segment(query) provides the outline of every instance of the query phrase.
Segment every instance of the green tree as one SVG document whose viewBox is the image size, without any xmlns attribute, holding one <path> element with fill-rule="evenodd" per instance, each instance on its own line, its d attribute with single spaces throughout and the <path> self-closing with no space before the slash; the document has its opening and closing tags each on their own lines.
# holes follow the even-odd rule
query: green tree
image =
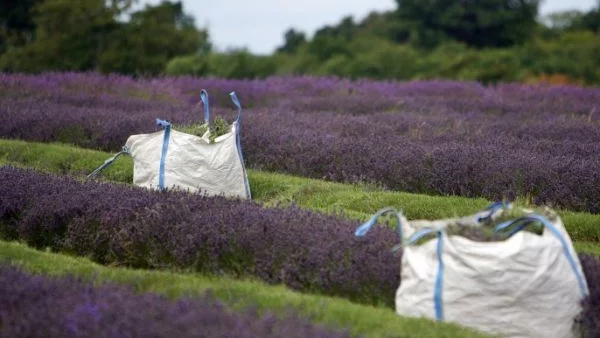
<svg viewBox="0 0 600 338">
<path fill-rule="evenodd" d="M 412 39 L 418 44 L 425 47 L 432 47 L 447 39 L 451 39 L 465 43 L 470 46 L 479 47 L 507 47 L 524 42 L 530 37 L 536 26 L 536 18 L 540 0 L 396 0 L 397 6 L 397 19 L 405 23 L 410 27 Z"/>
<path fill-rule="evenodd" d="M 595 8 L 579 17 L 573 24 L 573 28 L 583 29 L 592 31 L 600 34 L 600 0 L 598 0 Z"/>
<path fill-rule="evenodd" d="M 396 18 L 394 12 L 389 11 L 381 13 L 372 12 L 361 22 L 357 26 L 360 33 L 389 40 L 396 43 L 401 43 L 408 42 L 410 36 L 410 32 L 406 24 Z"/>
<path fill-rule="evenodd" d="M 576 23 L 579 22 L 584 15 L 585 14 L 577 10 L 570 10 L 568 11 L 563 11 L 552 13 L 548 15 L 544 19 L 544 23 L 550 28 L 554 30 L 561 31 L 573 28 Z"/>
<path fill-rule="evenodd" d="M 319 68 L 315 72 L 316 75 L 323 76 L 332 76 L 347 77 L 351 76 L 352 71 L 349 67 L 349 65 L 352 60 L 350 56 L 341 54 L 336 54 L 331 57 L 321 64 Z"/>
<path fill-rule="evenodd" d="M 356 51 L 344 69 L 348 72 L 344 75 L 353 78 L 396 79 L 408 79 L 416 75 L 419 56 L 417 50 L 406 44 L 402 45 L 396 44 L 389 40 L 381 38 L 375 37 L 369 34 L 364 33 L 356 36 L 356 37 L 349 46 L 352 51 Z"/>
<path fill-rule="evenodd" d="M 133 74 L 154 75 L 161 73 L 169 60 L 176 56 L 193 54 L 206 54 L 211 48 L 206 31 L 199 31 L 195 26 L 193 18 L 185 13 L 181 2 L 164 1 L 156 6 L 147 6 L 142 10 L 130 13 L 130 9 L 134 0 L 45 0 L 38 3 L 33 10 L 33 21 L 35 28 L 35 38 L 30 42 L 20 47 L 8 49 L 0 58 L 0 69 L 9 71 L 30 72 L 39 72 L 49 70 L 87 71 L 92 70 Z M 128 21 L 122 21 L 122 18 L 131 14 Z"/>
<path fill-rule="evenodd" d="M 33 20 L 33 14 L 32 12 L 35 5 L 40 0 L 20 0 L 16 1 L 0 1 L 0 54 L 4 52 L 11 46 L 21 46 L 32 40 L 34 35 L 35 27 Z"/>
<path fill-rule="evenodd" d="M 337 37 L 343 39 L 347 41 L 351 40 L 357 32 L 358 28 L 354 22 L 353 18 L 351 16 L 347 16 L 342 19 L 338 25 L 332 26 L 325 26 L 315 32 L 315 38 L 328 37 Z"/>
<path fill-rule="evenodd" d="M 315 74 L 321 66 L 323 62 L 315 55 L 308 50 L 309 44 L 306 44 L 299 47 L 296 53 L 292 54 L 285 54 L 279 53 L 274 56 L 274 60 L 276 62 L 276 74 L 281 75 L 296 75 Z"/>
<path fill-rule="evenodd" d="M 208 58 L 208 68 L 207 75 L 212 76 L 226 78 L 246 79 L 263 78 L 272 75 L 276 72 L 276 65 L 271 56 L 265 56 L 253 55 L 246 48 L 240 49 L 233 49 L 223 53 L 213 53 Z"/>
<path fill-rule="evenodd" d="M 147 6 L 143 9 L 132 14 L 130 21 L 121 26 L 119 30 L 113 33 L 111 43 L 103 54 L 100 61 L 100 69 L 104 72 L 114 72 L 147 75 L 155 75 L 163 72 L 167 63 L 176 56 L 195 54 L 206 55 L 211 49 L 207 31 L 198 30 L 195 25 L 194 18 L 184 13 L 182 2 L 171 2 L 165 1 L 156 6 Z"/>
<path fill-rule="evenodd" d="M 11 48 L 0 58 L 0 69 L 12 71 L 38 72 L 46 70 L 74 70 L 78 71 L 96 69 L 100 56 L 107 43 L 109 34 L 118 27 L 116 17 L 126 12 L 132 4 L 132 0 L 114 0 L 110 1 L 98 0 L 81 0 L 77 1 L 65 0 L 46 0 L 36 3 L 33 9 L 33 22 L 35 26 L 35 40 L 18 48 Z"/>
<path fill-rule="evenodd" d="M 204 76 L 208 74 L 209 69 L 209 65 L 208 58 L 200 56 L 201 55 L 193 55 L 179 56 L 172 59 L 166 64 L 164 74 L 177 76 L 182 75 Z"/>
<path fill-rule="evenodd" d="M 547 40 L 537 39 L 523 48 L 520 53 L 523 61 L 524 67 L 534 75 L 551 75 L 556 74 L 561 75 L 565 75 L 571 78 L 581 80 L 588 84 L 600 84 L 600 52 L 600 35 L 594 33 L 589 31 L 573 31 L 562 34 L 558 39 Z"/>
<path fill-rule="evenodd" d="M 285 32 L 284 37 L 284 42 L 283 46 L 277 48 L 277 52 L 293 54 L 297 51 L 299 47 L 305 44 L 307 40 L 305 34 L 301 32 L 297 32 L 295 29 L 290 29 Z"/>
<path fill-rule="evenodd" d="M 320 61 L 324 61 L 336 55 L 342 55 L 351 56 L 353 53 L 349 46 L 349 41 L 341 37 L 337 36 L 320 35 L 314 37 L 312 41 L 308 45 L 308 51 L 312 54 L 316 56 Z"/>
</svg>

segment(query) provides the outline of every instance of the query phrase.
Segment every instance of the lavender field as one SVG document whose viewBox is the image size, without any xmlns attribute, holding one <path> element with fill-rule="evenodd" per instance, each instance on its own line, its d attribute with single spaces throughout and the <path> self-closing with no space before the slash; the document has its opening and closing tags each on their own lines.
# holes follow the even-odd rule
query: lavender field
<svg viewBox="0 0 600 338">
<path fill-rule="evenodd" d="M 600 213 L 600 119 L 600 89 L 571 87 L 535 87 L 512 84 L 484 87 L 476 83 L 441 81 L 405 82 L 350 81 L 332 78 L 274 78 L 253 81 L 183 78 L 132 79 L 127 77 L 56 73 L 33 76 L 0 74 L 0 113 L 4 118 L 0 131 L 0 137 L 39 141 L 62 141 L 89 148 L 118 151 L 129 135 L 155 131 L 154 118 L 165 118 L 176 124 L 187 125 L 200 122 L 202 109 L 198 104 L 200 88 L 206 88 L 211 96 L 213 114 L 233 118 L 235 112 L 227 97 L 228 92 L 236 90 L 245 109 L 243 117 L 242 142 L 246 164 L 252 168 L 344 182 L 370 182 L 389 189 L 440 195 L 480 196 L 492 199 L 526 197 L 535 202 L 578 211 Z"/>
<path fill-rule="evenodd" d="M 265 209 L 255 203 L 174 192 L 164 193 L 134 187 L 94 182 L 81 182 L 69 177 L 59 177 L 34 171 L 0 166 L 0 238 L 20 240 L 36 248 L 51 248 L 55 251 L 89 257 L 102 264 L 136 267 L 148 269 L 168 269 L 177 268 L 216 275 L 225 274 L 239 278 L 254 277 L 270 284 L 283 284 L 300 292 L 341 297 L 355 302 L 393 307 L 395 288 L 401 283 L 399 269 L 400 253 L 394 254 L 390 249 L 397 240 L 397 233 L 384 227 L 376 227 L 367 239 L 353 237 L 352 222 L 294 208 L 278 209 Z M 582 325 L 588 338 L 600 333 L 600 259 L 587 254 L 579 254 L 591 294 L 584 302 L 583 312 L 578 320 Z M 114 314 L 153 296 L 134 297 L 109 287 L 96 291 L 86 288 L 83 295 L 76 293 L 68 297 L 56 296 L 68 310 L 90 297 L 89 292 L 97 292 L 91 306 L 95 308 L 105 299 L 124 296 L 128 300 L 106 308 L 107 321 Z M 4 301 L 8 307 L 46 309 L 53 300 L 42 297 L 34 304 L 17 295 L 31 292 L 25 289 L 31 283 L 23 282 L 16 290 L 8 288 L 15 279 L 26 279 L 25 275 L 0 266 L 0 293 L 17 294 Z M 153 300 L 143 307 L 149 312 L 112 323 L 125 326 L 118 332 L 142 330 L 145 316 L 153 316 L 164 301 Z M 181 330 L 194 329 L 194 324 L 185 321 L 196 316 L 208 316 L 210 311 L 190 305 L 185 311 Z M 223 317 L 213 329 L 218 333 L 224 322 L 243 320 L 225 316 L 213 308 L 210 315 Z M 49 282 L 38 278 L 31 280 L 42 289 L 75 282 Z M 113 326 L 103 322 L 84 323 L 85 330 L 106 330 Z M 314 330 L 309 326 L 290 320 L 282 322 L 283 328 Z M 170 317 L 148 330 L 158 333 L 171 328 Z M 260 323 L 247 329 L 260 331 L 260 336 L 269 336 Z M 23 322 L 33 335 L 37 337 L 36 325 Z M 0 318 L 12 318 L 0 311 Z M 44 320 L 55 322 L 52 318 L 38 316 Z M 90 321 L 86 313 L 82 320 Z M 82 288 L 76 285 L 68 290 Z M 56 316 L 66 315 L 57 311 Z"/>
<path fill-rule="evenodd" d="M 337 332 L 319 327 L 302 318 L 291 316 L 283 319 L 271 314 L 260 315 L 255 311 L 248 310 L 243 313 L 232 313 L 222 304 L 209 295 L 200 298 L 182 299 L 171 301 L 165 297 L 150 293 L 138 294 L 132 288 L 114 284 L 108 284 L 97 286 L 74 276 L 58 277 L 35 276 L 11 265 L 1 264 L 0 270 L 0 336 L 7 337 L 160 337 L 237 337 L 243 338 L 264 337 L 351 337 L 348 332 Z"/>
<path fill-rule="evenodd" d="M 48 247 L 58 251 L 89 257 L 100 263 L 124 265 L 138 268 L 155 269 L 175 267 L 213 274 L 226 274 L 241 277 L 252 276 L 271 284 L 284 284 L 295 290 L 338 296 L 362 303 L 393 305 L 393 296 L 399 281 L 397 257 L 389 250 L 399 239 L 391 229 L 379 228 L 367 240 L 356 238 L 351 230 L 357 224 L 352 221 L 293 208 L 279 209 L 265 209 L 255 203 L 176 193 L 165 194 L 144 189 L 92 182 L 82 183 L 72 178 L 41 174 L 34 171 L 0 166 L 0 237 L 12 240 L 21 240 L 33 247 L 42 249 Z"/>
<path fill-rule="evenodd" d="M 0 139 L 69 143 L 79 147 L 115 152 L 121 149 L 129 135 L 156 131 L 155 118 L 168 119 L 178 130 L 201 122 L 200 88 L 208 89 L 214 115 L 233 120 L 236 113 L 227 94 L 235 90 L 244 108 L 242 120 L 242 145 L 247 168 L 347 183 L 368 183 L 352 189 L 388 190 L 446 196 L 483 197 L 488 199 L 521 198 L 566 210 L 600 214 L 600 89 L 571 87 L 536 87 L 512 84 L 485 87 L 477 83 L 443 81 L 401 82 L 351 81 L 334 78 L 290 77 L 251 81 L 193 78 L 189 77 L 144 79 L 79 73 L 51 73 L 40 75 L 0 74 Z M 0 240 L 19 241 L 37 249 L 88 258 L 107 267 L 121 266 L 152 270 L 166 270 L 283 285 L 301 293 L 342 299 L 358 305 L 393 310 L 395 292 L 401 280 L 399 271 L 401 252 L 394 253 L 389 249 L 400 241 L 394 230 L 377 226 L 366 239 L 354 237 L 357 220 L 317 212 L 321 196 L 304 209 L 294 206 L 294 198 L 312 198 L 301 191 L 317 188 L 307 184 L 289 197 L 291 203 L 277 207 L 256 201 L 244 201 L 174 192 L 150 191 L 125 184 L 81 180 L 73 174 L 80 170 L 56 160 L 54 173 L 70 173 L 62 176 L 37 171 L 31 153 L 21 158 L 6 149 L 0 170 Z M 113 325 L 133 334 L 194 334 L 193 317 L 211 315 L 217 325 L 205 328 L 218 337 L 223 327 L 233 326 L 253 336 L 276 336 L 291 329 L 301 336 L 346 336 L 346 331 L 326 331 L 301 318 L 277 319 L 246 313 L 230 314 L 208 299 L 169 302 L 154 295 L 136 295 L 118 287 L 94 288 L 80 281 L 46 279 L 0 265 L 0 293 L 12 294 L 5 303 L 25 314 L 32 307 L 44 312 L 56 301 L 58 310 L 50 316 L 28 316 L 21 323 L 0 309 L 0 330 L 27 330 L 31 336 L 58 333 L 111 335 Z M 579 253 L 591 291 L 580 319 L 587 337 L 600 335 L 600 261 L 596 256 Z M 597 247 L 596 216 L 580 214 L 576 240 Z M 34 331 L 65 316 L 74 316 L 69 310 L 85 307 L 68 325 L 47 326 L 49 331 Z M 95 311 L 103 299 L 124 299 L 98 317 Z M 144 307 L 148 312 L 116 320 L 114 313 Z M 166 321 L 147 328 L 143 318 L 164 315 Z M 17 165 L 33 164 L 29 169 L 6 166 L 8 157 L 21 160 Z M 67 297 L 56 290 L 67 284 L 78 291 Z M 255 187 L 275 194 L 264 179 Z M 39 288 L 44 295 L 36 299 L 26 287 Z M 21 288 L 9 288 L 15 279 Z M 383 325 L 375 317 L 370 325 Z M 350 192 L 337 198 L 357 196 Z M 406 329 L 412 337 L 420 334 Z"/>
</svg>

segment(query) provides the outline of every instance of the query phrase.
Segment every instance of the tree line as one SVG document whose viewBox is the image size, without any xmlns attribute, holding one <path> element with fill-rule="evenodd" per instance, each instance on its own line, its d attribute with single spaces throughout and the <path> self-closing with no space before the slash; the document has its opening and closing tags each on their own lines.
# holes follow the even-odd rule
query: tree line
<svg viewBox="0 0 600 338">
<path fill-rule="evenodd" d="M 167 1 L 137 10 L 133 10 L 134 0 L 21 0 L 0 3 L 0 70 L 5 72 L 94 71 L 145 76 L 174 75 L 216 76 L 226 78 L 259 78 L 275 75 L 330 75 L 355 78 L 396 79 L 400 80 L 442 78 L 480 81 L 486 83 L 515 81 L 532 82 L 574 83 L 584 85 L 600 85 L 600 0 L 596 7 L 587 12 L 571 11 L 555 13 L 543 18 L 539 16 L 540 0 L 396 0 L 396 10 L 384 12 L 373 12 L 360 22 L 346 16 L 338 24 L 321 27 L 310 39 L 305 33 L 291 28 L 284 33 L 284 42 L 272 55 L 254 55 L 244 48 L 218 51 L 211 44 L 208 30 L 197 27 L 193 17 L 185 12 L 181 1 Z"/>
</svg>

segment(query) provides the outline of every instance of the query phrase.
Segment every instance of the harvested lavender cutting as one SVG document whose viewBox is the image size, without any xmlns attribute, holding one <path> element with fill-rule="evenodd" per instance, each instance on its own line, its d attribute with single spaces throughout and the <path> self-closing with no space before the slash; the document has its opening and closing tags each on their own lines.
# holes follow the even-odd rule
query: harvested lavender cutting
<svg viewBox="0 0 600 338">
<path fill-rule="evenodd" d="M 507 209 L 503 211 L 501 215 L 495 218 L 489 218 L 482 220 L 479 226 L 464 223 L 459 220 L 454 223 L 448 224 L 446 228 L 446 233 L 451 236 L 461 236 L 474 241 L 483 242 L 488 242 L 501 241 L 507 239 L 511 233 L 509 228 L 507 231 L 495 231 L 496 226 L 505 222 L 513 220 L 533 214 L 537 214 L 546 217 L 549 221 L 554 222 L 557 220 L 557 214 L 549 208 L 545 208 L 525 209 Z M 539 222 L 535 222 L 521 229 L 538 235 L 543 234 L 543 225 Z"/>
<path fill-rule="evenodd" d="M 184 131 L 190 134 L 195 135 L 201 137 L 208 131 L 210 131 L 209 138 L 210 143 L 214 143 L 216 138 L 223 135 L 227 133 L 231 130 L 231 125 L 224 119 L 220 117 L 216 117 L 213 123 L 209 125 L 205 123 L 200 125 L 193 125 L 183 129 Z"/>
</svg>

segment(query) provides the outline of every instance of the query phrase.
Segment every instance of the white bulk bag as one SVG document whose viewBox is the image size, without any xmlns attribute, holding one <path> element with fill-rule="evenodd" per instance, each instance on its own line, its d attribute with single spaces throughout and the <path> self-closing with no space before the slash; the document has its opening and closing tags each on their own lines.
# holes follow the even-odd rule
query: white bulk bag
<svg viewBox="0 0 600 338">
<path fill-rule="evenodd" d="M 134 164 L 133 175 L 133 183 L 138 186 L 154 189 L 181 189 L 193 192 L 199 192 L 209 195 L 223 195 L 228 197 L 251 198 L 246 170 L 244 166 L 240 138 L 241 106 L 234 92 L 229 95 L 238 109 L 237 119 L 233 123 L 229 132 L 216 138 L 212 144 L 209 140 L 210 130 L 201 137 L 177 131 L 172 128 L 169 122 L 157 118 L 156 123 L 165 129 L 154 133 L 133 135 L 128 138 L 123 151 L 107 161 L 98 171 L 113 161 L 119 154 L 124 153 L 131 155 Z M 210 118 L 210 110 L 207 92 L 202 89 L 201 96 L 204 107 L 204 120 L 208 125 Z"/>
<path fill-rule="evenodd" d="M 392 208 L 386 208 L 356 230 L 356 236 L 363 236 L 383 213 L 394 211 L 400 224 L 398 228 L 401 235 L 408 231 L 413 233 L 405 243 L 401 263 L 401 283 L 396 293 L 396 311 L 399 315 L 411 317 L 425 317 L 442 321 L 453 322 L 485 332 L 505 337 L 528 337 L 561 338 L 574 337 L 577 333 L 574 320 L 581 312 L 581 301 L 588 293 L 587 283 L 579 260 L 566 229 L 557 215 L 554 224 L 543 216 L 531 213 L 523 217 L 500 224 L 496 227 L 497 232 L 514 229 L 507 239 L 497 242 L 476 242 L 460 236 L 446 234 L 445 227 L 452 219 L 438 221 L 435 227 L 424 227 L 426 223 L 436 223 L 429 221 L 417 221 L 419 229 Z M 497 206 L 483 212 L 461 219 L 477 223 L 481 217 L 491 217 L 500 210 Z M 520 230 L 533 222 L 540 222 L 544 227 L 542 235 Z M 436 237 L 420 245 L 414 245 L 421 237 L 436 233 Z"/>
</svg>

